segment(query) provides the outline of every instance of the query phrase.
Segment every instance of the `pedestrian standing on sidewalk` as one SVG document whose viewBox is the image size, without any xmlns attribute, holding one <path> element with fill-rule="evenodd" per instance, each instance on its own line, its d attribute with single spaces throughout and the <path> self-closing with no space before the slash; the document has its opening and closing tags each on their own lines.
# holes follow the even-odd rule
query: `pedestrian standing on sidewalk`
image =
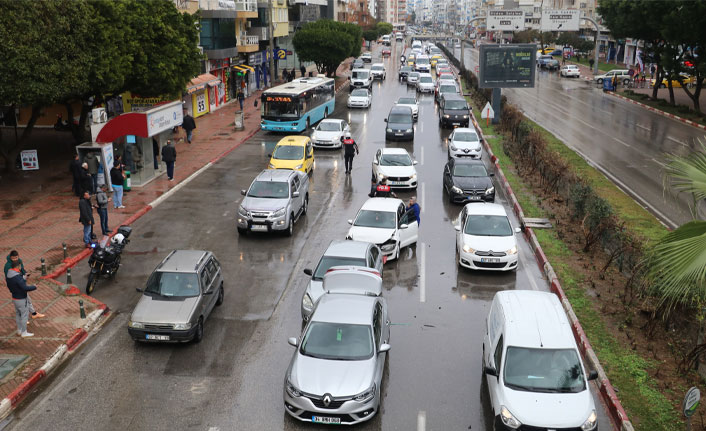
<svg viewBox="0 0 706 431">
<path fill-rule="evenodd" d="M 344 156 L 345 173 L 348 174 L 352 172 L 352 164 L 354 156 L 359 153 L 359 150 L 357 144 L 353 138 L 351 137 L 350 133 L 346 133 L 346 136 L 343 138 Z"/>
<path fill-rule="evenodd" d="M 589 66 L 592 71 L 593 69 L 593 68 L 595 61 L 593 58 L 590 58 L 589 61 Z"/>
<path fill-rule="evenodd" d="M 81 166 L 80 180 L 81 186 L 81 194 L 85 191 L 91 192 L 93 188 L 93 180 L 91 175 L 88 169 L 88 163 L 84 162 Z"/>
<path fill-rule="evenodd" d="M 238 92 L 237 96 L 239 103 L 241 112 L 243 109 L 244 95 L 242 91 L 240 91 L 241 92 Z"/>
<path fill-rule="evenodd" d="M 302 65 L 304 64 L 300 65 L 300 70 L 302 78 L 303 77 L 305 77 L 306 73 L 306 68 Z"/>
<path fill-rule="evenodd" d="M 83 240 L 86 247 L 90 247 L 91 242 L 92 238 L 92 229 L 94 222 L 93 214 L 92 210 L 92 206 L 90 202 L 90 193 L 87 191 L 85 191 L 82 198 L 80 198 L 79 203 L 79 221 L 83 226 Z"/>
<path fill-rule="evenodd" d="M 119 159 L 115 161 L 117 164 L 112 167 L 110 171 L 110 177 L 112 188 L 114 193 L 113 200 L 115 209 L 120 209 L 125 208 L 122 203 L 123 191 L 123 186 L 125 175 L 122 170 Z"/>
<path fill-rule="evenodd" d="M 32 285 L 27 285 L 26 281 L 20 273 L 20 261 L 12 261 L 10 270 L 7 273 L 7 286 L 11 293 L 16 312 L 16 316 L 17 331 L 18 335 L 24 338 L 31 337 L 35 334 L 27 332 L 27 324 L 29 317 L 31 303 L 30 302 L 27 292 L 36 290 L 36 286 Z"/>
<path fill-rule="evenodd" d="M 98 188 L 97 179 L 98 170 L 99 166 L 99 162 L 98 159 L 93 151 L 89 151 L 85 156 L 84 161 L 88 166 L 88 171 L 91 176 L 92 184 L 91 193 L 95 194 Z"/>
<path fill-rule="evenodd" d="M 186 132 L 187 142 L 191 145 L 193 131 L 196 127 L 195 121 L 193 117 L 189 115 L 185 109 L 184 112 L 182 127 Z"/>
<path fill-rule="evenodd" d="M 290 73 L 290 81 L 294 79 L 295 79 L 296 71 L 295 73 L 295 68 L 293 67 Z"/>
<path fill-rule="evenodd" d="M 19 256 L 19 254 L 16 250 L 12 250 L 6 258 L 7 261 L 4 267 L 3 273 L 6 279 L 6 284 L 8 284 L 7 275 L 9 271 L 12 267 L 12 262 L 19 262 L 19 273 L 26 281 L 31 274 L 26 271 L 24 267 L 23 262 Z M 34 308 L 29 296 L 27 297 L 28 303 L 28 308 L 32 319 L 41 318 L 45 317 L 45 315 L 37 312 Z"/>
<path fill-rule="evenodd" d="M 106 193 L 107 187 L 104 183 L 100 188 L 96 194 L 96 201 L 97 203 L 96 208 L 100 218 L 100 222 L 102 235 L 108 235 L 113 231 L 108 228 L 108 204 L 111 199 Z"/>
<path fill-rule="evenodd" d="M 70 163 L 69 167 L 69 171 L 71 172 L 73 180 L 72 191 L 77 197 L 81 197 L 81 163 L 79 159 L 79 155 L 75 154 L 73 159 Z"/>
<path fill-rule="evenodd" d="M 174 164 L 176 160 L 177 153 L 175 148 L 172 144 L 172 140 L 168 140 L 167 145 L 162 148 L 162 159 L 166 165 L 167 174 L 169 181 L 173 181 L 174 169 Z"/>
</svg>

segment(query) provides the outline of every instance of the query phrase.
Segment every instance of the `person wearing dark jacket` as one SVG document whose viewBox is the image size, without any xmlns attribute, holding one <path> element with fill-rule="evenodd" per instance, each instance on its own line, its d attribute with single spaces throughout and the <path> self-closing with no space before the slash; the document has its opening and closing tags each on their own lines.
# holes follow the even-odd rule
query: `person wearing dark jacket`
<svg viewBox="0 0 706 431">
<path fill-rule="evenodd" d="M 99 168 L 99 162 L 98 158 L 93 151 L 89 151 L 86 155 L 84 159 L 84 163 L 86 163 L 88 167 L 88 171 L 91 176 L 92 182 L 92 186 L 91 193 L 95 194 L 98 188 L 97 180 L 97 176 Z"/>
<path fill-rule="evenodd" d="M 352 172 L 352 165 L 353 159 L 356 154 L 359 154 L 359 150 L 357 144 L 353 138 L 351 137 L 350 133 L 346 133 L 346 135 L 343 139 L 344 157 L 345 173 L 348 174 Z"/>
<path fill-rule="evenodd" d="M 119 160 L 115 160 L 117 164 L 112 167 L 110 171 L 110 175 L 111 183 L 114 194 L 113 196 L 114 206 L 115 209 L 124 208 L 122 204 L 124 176 Z"/>
<path fill-rule="evenodd" d="M 18 271 L 25 280 L 31 275 L 25 270 L 22 259 L 20 259 L 19 254 L 16 250 L 12 250 L 6 258 L 6 262 L 3 273 L 6 279 L 6 285 L 7 283 L 7 277 L 8 273 L 12 267 L 13 262 L 19 262 L 19 266 Z M 28 308 L 32 319 L 41 318 L 45 317 L 45 315 L 37 312 L 34 308 L 30 298 L 28 297 Z"/>
<path fill-rule="evenodd" d="M 387 183 L 387 178 L 383 177 L 379 183 L 372 185 L 371 191 L 369 195 L 371 197 L 392 197 L 396 198 L 397 196 L 391 189 L 391 188 Z"/>
<path fill-rule="evenodd" d="M 162 159 L 166 165 L 167 174 L 169 181 L 173 181 L 174 169 L 174 164 L 176 160 L 177 153 L 175 148 L 172 144 L 172 140 L 168 140 L 167 145 L 162 148 Z"/>
<path fill-rule="evenodd" d="M 78 154 L 74 154 L 74 159 L 70 162 L 69 169 L 72 175 L 73 180 L 72 191 L 77 197 L 81 197 L 81 173 L 82 169 Z"/>
<path fill-rule="evenodd" d="M 25 278 L 20 273 L 20 261 L 13 261 L 6 277 L 7 286 L 11 294 L 16 313 L 16 322 L 18 330 L 18 335 L 24 338 L 35 335 L 27 331 L 27 323 L 29 318 L 30 304 L 27 292 L 36 290 L 36 286 L 32 285 L 27 285 Z"/>
<path fill-rule="evenodd" d="M 88 169 L 88 165 L 85 161 L 81 166 L 81 176 L 80 178 L 81 192 L 82 195 L 84 191 L 92 192 L 93 188 L 93 180 L 91 175 Z"/>
<path fill-rule="evenodd" d="M 85 191 L 83 197 L 79 201 L 79 221 L 83 226 L 83 239 L 86 247 L 90 247 L 92 236 L 92 227 L 94 223 L 93 213 L 92 208 L 90 201 L 90 195 L 88 191 Z"/>
<path fill-rule="evenodd" d="M 185 110 L 184 112 L 183 120 L 182 124 L 182 128 L 186 131 L 187 138 L 187 142 L 190 144 L 192 140 L 192 135 L 193 131 L 196 127 L 195 121 L 193 117 L 189 115 Z M 242 111 L 242 105 L 241 108 Z"/>
<path fill-rule="evenodd" d="M 300 67 L 301 76 L 304 77 L 305 77 L 306 73 L 306 69 L 302 64 Z"/>
</svg>

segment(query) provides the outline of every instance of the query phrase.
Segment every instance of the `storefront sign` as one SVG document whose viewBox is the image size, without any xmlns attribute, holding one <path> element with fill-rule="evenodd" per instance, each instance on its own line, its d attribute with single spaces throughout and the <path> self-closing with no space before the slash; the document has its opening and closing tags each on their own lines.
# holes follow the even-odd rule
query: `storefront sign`
<svg viewBox="0 0 706 431">
<path fill-rule="evenodd" d="M 39 170 L 37 151 L 36 149 L 33 150 L 25 150 L 20 153 L 21 160 L 22 170 Z"/>
<path fill-rule="evenodd" d="M 147 112 L 147 126 L 148 136 L 153 136 L 161 132 L 182 124 L 183 120 L 182 105 L 181 101 L 176 101 L 171 103 L 163 105 Z"/>
<path fill-rule="evenodd" d="M 122 93 L 123 105 L 123 112 L 144 112 L 150 109 L 154 106 L 165 102 L 171 100 L 166 96 L 162 97 L 144 98 L 140 97 L 137 95 L 133 95 L 129 92 Z"/>
<path fill-rule="evenodd" d="M 207 94 L 205 91 L 203 91 L 192 95 L 192 98 L 194 117 L 197 117 L 209 112 L 209 104 Z"/>
<path fill-rule="evenodd" d="M 258 52 L 256 52 L 248 54 L 248 64 L 253 65 L 258 65 L 264 63 L 264 56 L 262 51 Z"/>
<path fill-rule="evenodd" d="M 209 64 L 210 70 L 214 70 L 218 69 L 227 68 L 230 66 L 230 62 L 228 58 L 223 58 L 225 59 L 215 59 L 209 60 Z"/>
</svg>

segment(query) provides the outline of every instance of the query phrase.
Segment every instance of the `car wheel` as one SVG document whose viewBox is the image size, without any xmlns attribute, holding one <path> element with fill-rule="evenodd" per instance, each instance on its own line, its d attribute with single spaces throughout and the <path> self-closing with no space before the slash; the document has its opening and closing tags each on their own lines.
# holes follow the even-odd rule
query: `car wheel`
<svg viewBox="0 0 706 431">
<path fill-rule="evenodd" d="M 600 77 L 597 81 L 598 84 L 602 84 L 603 83 L 603 79 L 601 78 Z"/>
<path fill-rule="evenodd" d="M 659 88 L 666 88 L 666 85 L 663 83 L 659 85 Z"/>
<path fill-rule="evenodd" d="M 204 329 L 203 328 L 203 318 L 199 318 L 199 321 L 197 325 L 196 331 L 194 335 L 194 337 L 192 341 L 195 343 L 199 343 L 203 338 Z"/>
<path fill-rule="evenodd" d="M 237 230 L 240 235 L 246 235 L 248 231 L 246 230 L 248 229 L 238 227 Z"/>
<path fill-rule="evenodd" d="M 400 248 L 399 241 L 396 249 L 395 260 L 398 261 L 399 261 L 400 253 Z"/>
<path fill-rule="evenodd" d="M 216 302 L 216 306 L 220 306 L 223 303 L 224 299 L 224 292 L 223 283 L 221 283 L 221 285 L 219 289 L 217 301 Z"/>
<path fill-rule="evenodd" d="M 629 79 L 625 79 L 624 81 L 623 79 L 623 83 L 626 87 L 628 85 L 630 81 Z"/>
<path fill-rule="evenodd" d="M 328 108 L 325 108 L 324 114 L 324 118 L 325 120 L 328 116 Z"/>
<path fill-rule="evenodd" d="M 290 219 L 289 224 L 286 231 L 285 232 L 286 236 L 291 237 L 293 234 L 293 221 L 294 217 L 293 213 L 291 214 L 290 215 Z"/>
<path fill-rule="evenodd" d="M 306 129 L 309 129 L 310 127 L 310 118 L 308 117 L 306 121 Z"/>
<path fill-rule="evenodd" d="M 308 199 L 308 195 L 309 194 L 305 195 L 302 212 L 305 216 L 307 214 L 308 210 L 308 203 L 309 197 Z"/>
</svg>

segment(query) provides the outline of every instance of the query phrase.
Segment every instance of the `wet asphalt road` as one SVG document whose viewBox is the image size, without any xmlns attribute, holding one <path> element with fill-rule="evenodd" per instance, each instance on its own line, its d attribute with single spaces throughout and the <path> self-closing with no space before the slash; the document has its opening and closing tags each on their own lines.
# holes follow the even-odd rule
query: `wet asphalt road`
<svg viewBox="0 0 706 431">
<path fill-rule="evenodd" d="M 282 401 L 283 376 L 293 352 L 286 339 L 299 334 L 301 326 L 299 305 L 308 280 L 301 270 L 313 267 L 330 241 L 346 237 L 348 223 L 368 196 L 372 157 L 379 147 L 406 147 L 417 161 L 420 186 L 416 193 L 422 208 L 419 244 L 402 251 L 400 261 L 385 265 L 384 286 L 393 325 L 380 414 L 355 429 L 414 430 L 492 430 L 487 394 L 481 391 L 481 340 L 485 316 L 495 291 L 510 289 L 548 290 L 526 242 L 520 239 L 520 265 L 516 273 L 481 274 L 459 269 L 454 261 L 455 232 L 451 223 L 461 208 L 448 203 L 441 190 L 442 171 L 446 158 L 445 138 L 450 131 L 439 131 L 433 96 L 421 95 L 420 118 L 413 143 L 385 143 L 383 120 L 394 102 L 408 90 L 395 79 L 400 47 L 393 45 L 393 56 L 385 61 L 389 79 L 374 84 L 372 109 L 349 111 L 345 107 L 346 91 L 340 92 L 333 117 L 347 119 L 362 152 L 354 160 L 353 175 L 344 175 L 341 151 L 317 151 L 311 186 L 309 213 L 296 224 L 293 238 L 262 235 L 238 236 L 233 222 L 242 190 L 268 162 L 267 155 L 281 136 L 260 132 L 135 223 L 133 234 L 116 281 L 100 282 L 94 295 L 109 304 L 114 316 L 33 400 L 17 411 L 8 429 L 136 430 L 291 430 L 324 428 L 298 422 L 286 415 Z M 226 285 L 225 301 L 206 322 L 204 340 L 199 344 L 172 345 L 134 344 L 126 330 L 129 314 L 140 296 L 133 288 L 143 286 L 151 271 L 172 248 L 212 249 L 223 264 Z M 87 264 L 83 261 L 74 272 L 74 281 L 83 287 Z M 597 401 L 603 431 L 611 428 L 601 404 Z M 500 187 L 495 202 L 507 203 Z M 514 226 L 519 225 L 508 207 Z M 398 193 L 405 199 L 414 193 Z"/>
<path fill-rule="evenodd" d="M 639 106 L 604 93 L 598 84 L 575 78 L 563 78 L 557 73 L 538 69 L 534 88 L 522 89 L 503 89 L 502 93 L 513 103 L 522 109 L 526 116 L 551 132 L 603 173 L 623 190 L 671 229 L 692 219 L 688 204 L 694 204 L 688 195 L 673 196 L 670 188 L 665 194 L 663 172 L 666 152 L 685 156 L 700 147 L 695 138 L 704 136 L 704 132 L 694 127 L 660 115 Z M 478 62 L 478 51 L 464 47 L 465 67 L 474 69 Z M 699 208 L 699 218 L 706 219 L 702 204 Z M 460 49 L 455 49 L 455 56 L 460 57 Z"/>
</svg>

